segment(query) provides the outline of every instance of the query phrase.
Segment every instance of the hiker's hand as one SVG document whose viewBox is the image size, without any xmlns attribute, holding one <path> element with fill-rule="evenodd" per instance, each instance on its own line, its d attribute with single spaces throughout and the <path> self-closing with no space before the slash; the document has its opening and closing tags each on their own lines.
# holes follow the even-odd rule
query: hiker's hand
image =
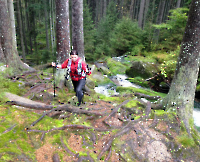
<svg viewBox="0 0 200 162">
<path fill-rule="evenodd" d="M 56 63 L 52 62 L 52 66 L 56 66 Z"/>
</svg>

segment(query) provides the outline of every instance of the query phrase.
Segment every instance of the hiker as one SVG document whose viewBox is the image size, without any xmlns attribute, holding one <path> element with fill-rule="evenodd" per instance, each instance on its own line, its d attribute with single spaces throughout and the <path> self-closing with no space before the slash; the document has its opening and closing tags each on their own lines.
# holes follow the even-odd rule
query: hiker
<svg viewBox="0 0 200 162">
<path fill-rule="evenodd" d="M 70 53 L 70 58 L 65 61 L 62 65 L 57 65 L 53 62 L 52 61 L 52 66 L 56 66 L 58 68 L 68 68 L 68 72 L 69 75 L 67 76 L 64 78 L 68 79 L 68 77 L 70 74 L 74 88 L 75 93 L 76 91 L 76 95 L 78 99 L 78 106 L 80 106 L 83 96 L 83 91 L 82 89 L 84 88 L 86 81 L 86 74 L 89 75 L 91 74 L 91 71 L 89 71 L 85 62 L 81 60 L 82 59 L 78 57 L 78 52 L 76 50 L 72 50 Z"/>
</svg>

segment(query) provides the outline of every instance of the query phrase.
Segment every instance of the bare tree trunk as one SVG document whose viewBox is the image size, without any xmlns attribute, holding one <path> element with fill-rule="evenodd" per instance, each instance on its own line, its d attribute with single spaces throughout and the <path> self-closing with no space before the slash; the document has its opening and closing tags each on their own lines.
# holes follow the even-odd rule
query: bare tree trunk
<svg viewBox="0 0 200 162">
<path fill-rule="evenodd" d="M 7 0 L 7 4 L 10 18 L 11 22 L 12 36 L 14 42 L 13 46 L 14 44 L 15 48 L 17 47 L 16 34 L 15 21 L 14 14 L 14 10 L 13 1 L 11 0 Z"/>
<path fill-rule="evenodd" d="M 140 8 L 138 22 L 138 26 L 141 28 L 143 28 L 143 24 L 142 21 L 143 23 L 144 12 L 145 0 L 141 0 L 140 4 Z"/>
<path fill-rule="evenodd" d="M 49 22 L 50 20 L 50 28 L 51 42 L 51 51 L 53 54 L 53 49 L 54 45 L 53 40 L 53 31 L 52 33 L 53 27 L 52 16 L 51 11 L 52 13 L 52 3 L 51 2 L 53 1 L 50 0 L 49 3 L 50 9 L 49 16 L 50 14 L 49 18 L 50 16 Z"/>
<path fill-rule="evenodd" d="M 25 68 L 25 66 L 20 59 L 18 54 L 17 50 L 13 44 L 12 36 L 11 21 L 9 17 L 9 15 L 6 6 L 5 1 L 0 1 L 0 61 L 4 63 L 9 67 L 13 67 L 13 71 L 15 72 L 19 72 Z"/>
<path fill-rule="evenodd" d="M 104 9 L 103 15 L 105 18 L 106 14 L 107 2 L 108 1 L 104 0 L 104 6 L 103 11 Z"/>
<path fill-rule="evenodd" d="M 28 0 L 25 0 L 25 4 L 26 14 L 27 23 L 26 30 L 27 32 L 31 30 L 30 19 L 29 20 L 28 7 Z M 31 34 L 29 32 L 29 37 L 30 49 L 31 49 L 30 53 L 32 54 L 33 50 L 32 52 L 33 45 L 32 44 Z"/>
<path fill-rule="evenodd" d="M 124 0 L 121 0 L 120 9 L 121 13 L 120 16 L 122 19 L 123 15 L 123 10 L 124 4 Z"/>
<path fill-rule="evenodd" d="M 69 1 L 67 0 L 56 0 L 56 29 L 57 47 L 57 59 L 59 63 L 63 63 L 68 57 L 69 59 L 70 47 L 70 36 L 69 19 Z"/>
<path fill-rule="evenodd" d="M 143 22 L 143 29 L 145 27 L 146 19 L 149 7 L 149 0 L 146 0 L 145 5 L 144 19 Z"/>
<path fill-rule="evenodd" d="M 25 27 L 25 23 L 24 19 L 25 21 L 25 16 L 23 16 L 22 8 L 22 4 L 21 1 L 19 1 L 20 9 L 21 18 L 22 22 L 22 29 L 24 42 L 25 50 L 25 54 L 28 54 L 28 50 L 26 38 L 26 33 L 25 30 L 26 32 Z M 24 7 L 23 6 L 23 8 L 24 8 Z M 25 14 L 24 13 L 24 15 L 25 15 Z"/>
<path fill-rule="evenodd" d="M 43 0 L 44 4 L 44 8 L 45 12 L 44 10 L 45 14 L 45 24 L 46 38 L 46 49 L 49 50 L 49 41 L 48 28 L 47 14 L 47 1 L 45 0 Z"/>
<path fill-rule="evenodd" d="M 99 3 L 101 2 L 97 1 L 96 3 L 96 7 L 95 18 L 95 23 L 96 29 L 98 24 L 99 18 Z"/>
<path fill-rule="evenodd" d="M 84 41 L 83 24 L 83 0 L 72 0 L 72 41 L 73 49 L 77 50 L 79 54 L 79 57 L 83 59 L 84 60 L 85 60 L 84 53 Z"/>
<path fill-rule="evenodd" d="M 130 13 L 130 18 L 133 19 L 133 10 L 134 0 L 131 0 L 130 10 L 129 15 Z"/>
<path fill-rule="evenodd" d="M 167 0 L 160 0 L 158 11 L 157 20 L 156 19 L 156 24 L 161 24 L 162 23 L 163 15 L 165 5 L 165 1 Z M 158 29 L 156 29 L 154 33 L 154 40 L 157 44 L 159 38 L 159 34 L 160 30 Z"/>
<path fill-rule="evenodd" d="M 192 0 L 191 4 L 187 23 L 182 43 L 179 57 L 177 62 L 176 69 L 173 80 L 172 81 L 169 93 L 163 101 L 163 104 L 167 111 L 171 111 L 176 112 L 177 116 L 178 117 L 183 121 L 186 127 L 188 135 L 189 133 L 189 136 L 191 131 L 190 128 L 193 127 L 193 123 L 190 121 L 193 121 L 193 112 L 195 92 L 198 75 L 199 70 L 200 44 L 200 35 L 199 37 L 200 29 L 200 16 L 199 18 L 200 10 L 200 3 L 196 3 L 196 0 Z"/>
<path fill-rule="evenodd" d="M 181 0 L 177 0 L 176 8 L 180 8 Z"/>
<path fill-rule="evenodd" d="M 23 37 L 24 39 L 22 29 L 22 23 L 21 19 L 20 10 L 19 1 L 21 0 L 18 0 L 17 3 L 17 8 L 18 12 L 17 10 L 18 14 L 17 12 L 18 16 L 19 23 L 20 37 L 21 42 L 22 52 L 23 62 L 26 62 L 25 52 L 24 45 L 24 41 Z"/>
</svg>

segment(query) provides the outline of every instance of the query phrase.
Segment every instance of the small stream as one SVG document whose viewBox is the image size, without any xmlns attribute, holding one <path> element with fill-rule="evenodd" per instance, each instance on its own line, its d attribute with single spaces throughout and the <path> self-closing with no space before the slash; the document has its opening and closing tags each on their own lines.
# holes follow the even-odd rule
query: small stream
<svg viewBox="0 0 200 162">
<path fill-rule="evenodd" d="M 110 77 L 110 78 L 115 84 L 117 81 L 118 85 L 117 86 L 129 87 L 133 87 L 138 88 L 147 89 L 145 88 L 132 83 L 127 80 L 126 81 L 127 76 L 123 74 L 118 74 L 115 76 Z M 116 95 L 120 93 L 116 92 L 116 86 L 113 86 L 110 84 L 107 85 L 95 87 L 95 91 L 98 93 L 102 94 L 108 97 L 112 95 Z M 195 109 L 194 107 L 193 112 L 194 124 L 199 127 L 200 127 L 200 103 L 195 102 L 194 105 Z"/>
</svg>

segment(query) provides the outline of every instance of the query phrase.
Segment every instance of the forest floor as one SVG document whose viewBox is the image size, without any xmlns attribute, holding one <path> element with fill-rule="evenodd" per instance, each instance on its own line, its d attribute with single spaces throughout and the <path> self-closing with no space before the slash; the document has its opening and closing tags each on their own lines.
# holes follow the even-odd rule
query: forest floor
<svg viewBox="0 0 200 162">
<path fill-rule="evenodd" d="M 35 85 L 30 87 L 26 86 L 26 91 L 22 96 L 6 93 L 6 97 L 10 102 L 4 105 L 0 106 L 0 162 L 12 161 L 39 162 L 53 162 L 64 161 L 71 162 L 92 161 L 96 162 L 100 161 L 117 162 L 117 161 L 138 162 L 149 161 L 174 162 L 178 160 L 194 162 L 200 157 L 191 153 L 198 152 L 197 148 L 192 140 L 181 134 L 180 139 L 179 136 L 181 131 L 178 118 L 161 110 L 156 112 L 151 110 L 151 106 L 145 106 L 136 100 L 134 95 L 126 95 L 100 99 L 99 94 L 85 94 L 84 99 L 85 103 L 78 107 L 73 105 L 77 100 L 74 92 L 69 92 L 66 87 L 62 90 L 56 89 L 56 98 L 52 95 L 54 91 L 51 81 L 42 74 L 23 75 L 23 79 L 28 81 L 27 85 Z M 126 106 L 129 102 L 129 108 Z"/>
</svg>

